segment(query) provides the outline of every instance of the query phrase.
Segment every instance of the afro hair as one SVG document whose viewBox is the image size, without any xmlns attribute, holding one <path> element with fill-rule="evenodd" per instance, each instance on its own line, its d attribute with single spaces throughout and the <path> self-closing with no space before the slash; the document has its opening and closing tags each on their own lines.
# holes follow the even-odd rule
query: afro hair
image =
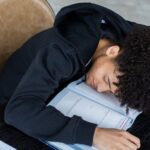
<svg viewBox="0 0 150 150">
<path fill-rule="evenodd" d="M 122 50 L 120 54 L 117 59 L 118 67 L 119 65 L 119 71 L 123 74 L 119 76 L 118 75 L 119 81 L 119 85 L 118 83 L 119 90 L 117 94 L 121 102 L 121 105 L 126 105 L 128 111 L 128 107 L 129 107 L 148 113 L 150 113 L 150 28 L 149 26 L 141 25 L 136 25 L 130 33 L 128 34 L 123 43 Z"/>
</svg>

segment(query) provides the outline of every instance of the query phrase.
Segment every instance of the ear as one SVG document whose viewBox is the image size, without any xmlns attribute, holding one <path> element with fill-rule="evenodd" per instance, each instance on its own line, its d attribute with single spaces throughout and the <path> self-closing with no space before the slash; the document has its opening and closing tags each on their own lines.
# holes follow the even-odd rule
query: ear
<svg viewBox="0 0 150 150">
<path fill-rule="evenodd" d="M 118 56 L 120 49 L 120 47 L 116 45 L 108 47 L 106 51 L 106 55 L 109 57 L 114 57 Z"/>
</svg>

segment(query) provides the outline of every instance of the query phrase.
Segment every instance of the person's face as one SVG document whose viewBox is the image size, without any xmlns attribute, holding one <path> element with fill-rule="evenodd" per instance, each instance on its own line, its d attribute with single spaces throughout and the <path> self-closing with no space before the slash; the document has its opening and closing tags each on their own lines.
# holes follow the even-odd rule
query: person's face
<svg viewBox="0 0 150 150">
<path fill-rule="evenodd" d="M 118 79 L 117 76 L 120 75 L 117 69 L 117 66 L 115 62 L 115 58 L 118 54 L 118 51 L 116 51 L 114 52 L 115 49 L 109 49 L 106 54 L 105 56 L 101 56 L 97 58 L 96 59 L 93 64 L 92 66 L 86 75 L 86 83 L 99 92 L 110 92 L 114 94 L 116 94 L 117 90 L 117 86 L 113 83 L 118 83 Z M 116 47 L 115 47 L 113 48 L 118 48 Z"/>
</svg>

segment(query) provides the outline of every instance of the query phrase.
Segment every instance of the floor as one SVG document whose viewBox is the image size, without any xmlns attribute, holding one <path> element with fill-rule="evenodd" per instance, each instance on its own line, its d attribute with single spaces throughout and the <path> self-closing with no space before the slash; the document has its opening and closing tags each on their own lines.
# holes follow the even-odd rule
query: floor
<svg viewBox="0 0 150 150">
<path fill-rule="evenodd" d="M 144 24 L 149 25 L 150 25 L 150 14 L 149 16 L 150 10 L 150 0 L 110 0 L 112 1 L 108 0 L 48 0 L 51 5 L 53 8 L 56 14 L 61 8 L 67 5 L 80 2 L 90 2 L 98 4 L 109 8 L 110 9 L 111 9 L 118 13 L 125 18 L 131 21 L 133 21 Z"/>
</svg>

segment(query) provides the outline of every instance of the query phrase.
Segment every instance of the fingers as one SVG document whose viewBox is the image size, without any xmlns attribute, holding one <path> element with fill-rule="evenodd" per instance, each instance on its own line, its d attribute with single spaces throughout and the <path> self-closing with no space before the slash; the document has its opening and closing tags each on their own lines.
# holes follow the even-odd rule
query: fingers
<svg viewBox="0 0 150 150">
<path fill-rule="evenodd" d="M 131 150 L 137 150 L 138 146 L 127 139 L 126 138 L 122 138 L 120 139 L 122 143 L 121 147 L 122 145 L 121 149 L 123 149 L 123 147 L 127 147 L 126 148 L 126 150 L 128 149 Z M 124 146 L 123 146 L 123 145 L 124 145 Z"/>
<path fill-rule="evenodd" d="M 118 146 L 118 150 L 137 150 L 137 146 L 136 148 L 131 148 L 126 145 L 119 143 L 118 142 L 117 148 Z M 115 150 L 116 150 L 116 149 L 115 148 Z"/>
<path fill-rule="evenodd" d="M 127 144 L 128 146 L 130 146 L 131 148 L 133 148 L 133 145 L 136 145 L 137 146 L 137 148 L 140 148 L 141 144 L 140 144 L 140 139 L 135 136 L 129 133 L 130 133 L 125 131 L 123 133 L 125 137 L 130 141 L 132 141 Z M 129 143 L 131 143 L 130 145 Z M 131 142 L 133 142 L 131 143 Z M 132 144 L 133 143 L 133 145 Z M 129 144 L 129 145 L 128 145 Z"/>
</svg>

